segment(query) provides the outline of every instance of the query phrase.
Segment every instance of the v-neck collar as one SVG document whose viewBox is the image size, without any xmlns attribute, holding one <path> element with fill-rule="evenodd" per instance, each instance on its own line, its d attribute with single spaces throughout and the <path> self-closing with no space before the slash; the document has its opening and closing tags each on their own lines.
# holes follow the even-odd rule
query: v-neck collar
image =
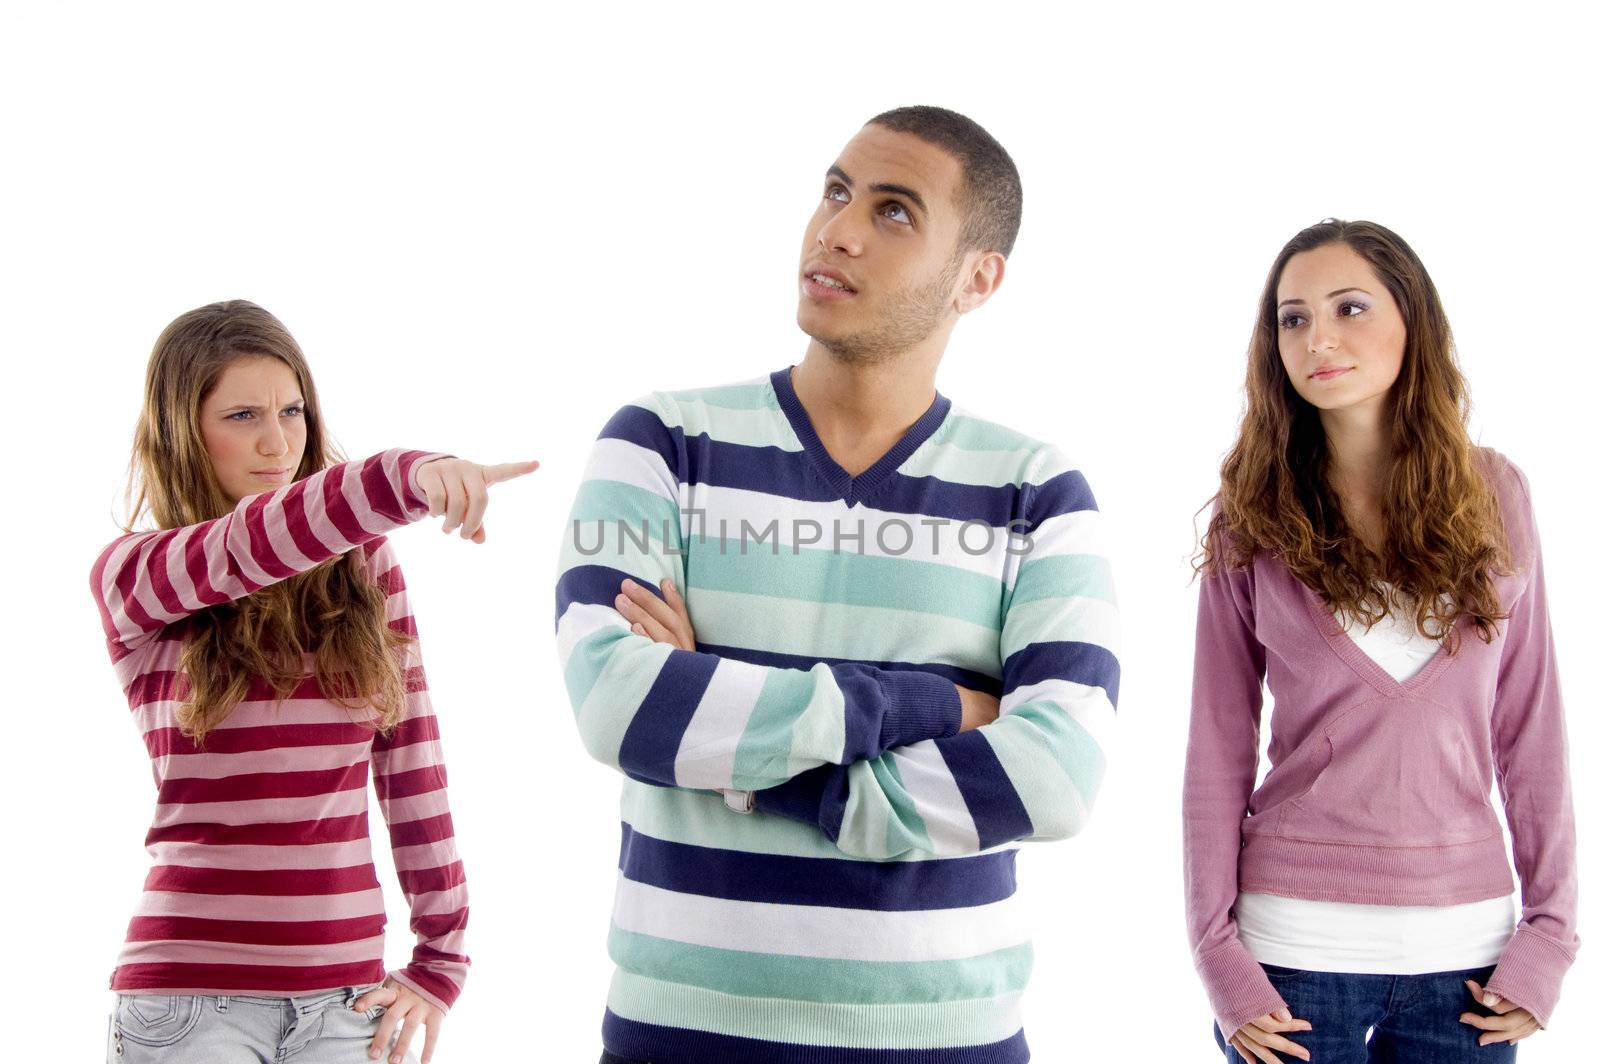
<svg viewBox="0 0 1600 1064">
<path fill-rule="evenodd" d="M 852 505 L 863 498 L 890 475 L 941 426 L 951 407 L 951 400 L 936 391 L 932 404 L 891 448 L 867 469 L 853 477 L 829 455 L 793 388 L 790 376 L 791 366 L 772 372 L 770 380 L 781 408 L 809 458 L 827 485 L 845 502 Z"/>
<path fill-rule="evenodd" d="M 1334 614 L 1314 591 L 1298 580 L 1291 578 L 1299 590 L 1305 606 L 1314 615 L 1319 629 L 1331 648 L 1347 665 L 1380 693 L 1391 698 L 1414 696 L 1431 683 L 1456 655 L 1450 654 L 1442 644 L 1420 670 L 1404 681 L 1397 680 L 1357 644 Z"/>
</svg>

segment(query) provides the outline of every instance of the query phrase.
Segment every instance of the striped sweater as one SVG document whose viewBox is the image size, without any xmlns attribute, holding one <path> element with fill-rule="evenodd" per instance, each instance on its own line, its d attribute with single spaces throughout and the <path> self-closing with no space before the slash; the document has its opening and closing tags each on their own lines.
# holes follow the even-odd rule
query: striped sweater
<svg viewBox="0 0 1600 1064">
<path fill-rule="evenodd" d="M 1017 1006 L 1032 964 L 1026 926 L 1015 896 L 1015 843 L 1071 835 L 1082 827 L 1103 775 L 1102 733 L 1115 712 L 1118 627 L 1099 514 L 1084 478 L 1054 449 L 954 408 L 942 395 L 878 464 L 852 478 L 827 455 L 782 369 L 769 378 L 707 390 L 655 394 L 621 409 L 600 434 L 564 536 L 556 603 L 558 649 L 581 736 L 591 755 L 625 773 L 620 873 L 608 946 L 616 965 L 602 1032 L 611 1053 L 661 1064 L 708 1061 L 934 1064 L 1011 1064 L 1029 1059 Z M 683 590 L 699 642 L 691 653 L 633 634 L 612 603 L 624 576 L 656 589 L 669 577 Z M 962 734 L 956 683 L 1000 696 L 1001 718 Z M 754 791 L 751 816 L 737 794 Z"/>
<path fill-rule="evenodd" d="M 277 490 L 246 498 L 226 517 L 178 529 L 130 534 L 108 545 L 93 567 L 91 580 L 115 669 L 152 762 L 156 788 L 155 818 L 146 840 L 153 863 L 110 984 L 115 991 L 286 996 L 383 981 L 383 903 L 368 835 L 367 788 L 370 774 L 388 827 L 394 860 L 418 940 L 411 963 L 391 976 L 443 1009 L 455 1002 L 469 962 L 461 951 L 468 902 L 448 809 L 438 731 L 415 642 L 410 647 L 405 718 L 389 736 L 374 730 L 371 710 L 344 708 L 325 697 L 310 675 L 281 703 L 261 681 L 199 747 L 178 729 L 183 620 L 360 547 L 386 596 L 390 627 L 416 635 L 401 572 L 383 533 L 428 514 L 414 476 L 424 452 L 392 450 L 362 461 L 338 465 Z"/>
</svg>

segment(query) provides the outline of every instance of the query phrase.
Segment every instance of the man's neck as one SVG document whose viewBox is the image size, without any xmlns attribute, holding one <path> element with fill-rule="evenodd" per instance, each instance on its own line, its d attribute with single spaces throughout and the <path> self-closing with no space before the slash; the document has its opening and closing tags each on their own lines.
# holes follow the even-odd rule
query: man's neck
<svg viewBox="0 0 1600 1064">
<path fill-rule="evenodd" d="M 943 351 L 911 351 L 865 365 L 840 360 L 812 340 L 801 363 L 791 371 L 791 385 L 829 455 L 853 477 L 875 463 L 910 429 L 935 400 L 935 373 Z"/>
</svg>

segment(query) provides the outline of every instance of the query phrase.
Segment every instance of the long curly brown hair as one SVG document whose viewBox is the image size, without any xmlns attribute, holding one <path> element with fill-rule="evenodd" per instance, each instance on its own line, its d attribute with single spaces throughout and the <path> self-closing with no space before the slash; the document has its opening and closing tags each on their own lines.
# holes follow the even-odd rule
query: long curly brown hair
<svg viewBox="0 0 1600 1064">
<path fill-rule="evenodd" d="M 1195 566 L 1201 574 L 1247 565 L 1258 550 L 1277 555 L 1292 574 L 1334 608 L 1369 626 L 1405 602 L 1419 630 L 1455 650 L 1457 620 L 1468 617 L 1485 643 L 1493 638 L 1503 615 L 1492 578 L 1508 565 L 1508 548 L 1498 504 L 1467 431 L 1470 398 L 1438 292 L 1414 250 L 1394 232 L 1373 222 L 1328 220 L 1300 231 L 1278 253 L 1263 289 L 1248 352 L 1245 409 L 1238 437 L 1222 464 L 1220 485 Z M 1400 308 L 1406 333 L 1402 365 L 1390 392 L 1389 417 L 1394 459 L 1382 494 L 1383 546 L 1381 556 L 1368 549 L 1349 527 L 1328 478 L 1329 450 L 1318 411 L 1295 392 L 1279 352 L 1277 318 L 1278 285 L 1288 261 L 1295 255 L 1337 242 L 1348 246 L 1370 264 Z"/>
<path fill-rule="evenodd" d="M 377 584 L 361 550 L 355 550 L 237 600 L 200 611 L 183 622 L 182 680 L 185 700 L 177 715 L 182 731 L 199 742 L 228 716 L 255 683 L 264 682 L 281 701 L 307 676 L 305 655 L 314 659 L 313 674 L 325 695 L 348 708 L 369 705 L 381 730 L 392 729 L 404 709 L 406 688 L 401 651 L 412 639 L 386 623 L 386 594 Z M 217 479 L 203 441 L 198 412 L 226 369 L 237 360 L 262 357 L 278 358 L 296 374 L 304 401 L 306 441 L 296 481 L 343 460 L 326 438 L 314 383 L 300 347 L 277 318 L 249 301 L 233 300 L 208 305 L 180 315 L 158 337 L 148 363 L 143 410 L 135 432 L 129 480 L 129 530 L 147 513 L 158 528 L 171 529 L 225 516 L 234 509 Z"/>
</svg>

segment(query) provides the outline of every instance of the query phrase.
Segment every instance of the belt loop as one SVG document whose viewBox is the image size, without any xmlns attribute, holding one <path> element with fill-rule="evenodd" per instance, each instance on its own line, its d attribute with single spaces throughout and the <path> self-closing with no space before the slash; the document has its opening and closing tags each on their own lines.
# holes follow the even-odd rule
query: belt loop
<svg viewBox="0 0 1600 1064">
<path fill-rule="evenodd" d="M 229 996 L 223 995 L 219 995 L 216 1000 L 216 1008 L 218 1012 L 227 1012 L 229 1007 Z"/>
</svg>

